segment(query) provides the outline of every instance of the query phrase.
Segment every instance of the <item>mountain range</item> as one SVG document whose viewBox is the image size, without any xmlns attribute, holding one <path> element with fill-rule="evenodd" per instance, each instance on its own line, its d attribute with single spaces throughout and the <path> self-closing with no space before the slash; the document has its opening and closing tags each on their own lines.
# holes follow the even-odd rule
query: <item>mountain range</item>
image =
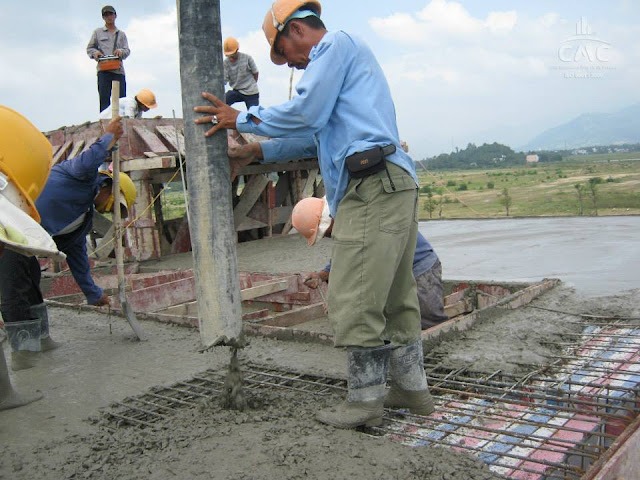
<svg viewBox="0 0 640 480">
<path fill-rule="evenodd" d="M 519 148 L 520 151 L 549 150 L 563 150 L 593 146 L 599 146 L 629 143 L 640 143 L 640 103 L 639 103 L 613 113 L 591 113 L 583 114 L 566 123 L 547 130 L 538 135 L 525 145 Z"/>
</svg>

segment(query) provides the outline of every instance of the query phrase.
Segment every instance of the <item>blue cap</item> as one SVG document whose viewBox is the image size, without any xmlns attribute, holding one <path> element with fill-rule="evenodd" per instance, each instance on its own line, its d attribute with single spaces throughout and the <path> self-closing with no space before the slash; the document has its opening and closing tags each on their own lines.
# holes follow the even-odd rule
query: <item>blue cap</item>
<svg viewBox="0 0 640 480">
<path fill-rule="evenodd" d="M 314 11 L 307 9 L 302 9 L 296 11 L 291 15 L 287 18 L 284 24 L 288 23 L 290 20 L 295 19 L 300 19 L 305 18 L 311 16 L 319 17 Z"/>
</svg>

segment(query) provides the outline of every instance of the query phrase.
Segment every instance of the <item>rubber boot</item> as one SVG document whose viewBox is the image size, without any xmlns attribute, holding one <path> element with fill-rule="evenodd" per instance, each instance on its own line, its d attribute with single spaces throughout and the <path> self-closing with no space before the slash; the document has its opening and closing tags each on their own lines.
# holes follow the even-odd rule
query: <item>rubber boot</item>
<svg viewBox="0 0 640 480">
<path fill-rule="evenodd" d="M 377 426 L 381 425 L 384 412 L 383 404 L 386 386 L 386 378 L 388 371 L 390 349 L 389 345 L 380 347 L 364 348 L 348 347 L 347 352 L 348 384 L 348 392 L 347 399 L 339 405 L 321 410 L 316 414 L 316 419 L 321 422 L 338 428 L 351 429 L 360 426 Z"/>
<path fill-rule="evenodd" d="M 15 322 L 9 322 L 5 323 L 5 327 L 12 350 L 12 370 L 16 371 L 34 367 L 40 355 L 41 347 L 40 335 L 41 333 L 41 323 L 39 319 L 33 320 L 26 320 Z"/>
<path fill-rule="evenodd" d="M 21 394 L 15 391 L 11 383 L 2 345 L 5 339 L 3 335 L 0 339 L 0 411 L 18 407 L 25 405 L 42 398 L 42 394 L 39 393 L 30 395 Z"/>
<path fill-rule="evenodd" d="M 41 351 L 44 352 L 56 349 L 60 347 L 60 343 L 55 341 L 50 337 L 48 311 L 45 303 L 30 306 L 31 317 L 40 319 L 41 325 L 40 335 L 41 345 Z"/>
<path fill-rule="evenodd" d="M 391 385 L 383 405 L 388 408 L 399 409 L 404 408 L 409 409 L 411 413 L 418 415 L 429 415 L 435 411 L 433 399 L 429 391 L 424 368 L 422 341 L 420 340 L 406 346 L 395 348 L 391 353 L 390 369 Z"/>
</svg>

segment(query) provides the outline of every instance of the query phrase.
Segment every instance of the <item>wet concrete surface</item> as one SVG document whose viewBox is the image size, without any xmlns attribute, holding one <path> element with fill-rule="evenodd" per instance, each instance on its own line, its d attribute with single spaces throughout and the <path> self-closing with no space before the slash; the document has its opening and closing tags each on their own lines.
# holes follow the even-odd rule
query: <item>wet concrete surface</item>
<svg viewBox="0 0 640 480">
<path fill-rule="evenodd" d="M 442 262 L 444 278 L 450 280 L 537 281 L 543 278 L 558 278 L 581 294 L 588 296 L 599 296 L 640 287 L 640 217 L 634 216 L 614 217 L 575 217 L 475 220 L 440 220 L 420 223 L 420 232 L 432 243 Z"/>
</svg>

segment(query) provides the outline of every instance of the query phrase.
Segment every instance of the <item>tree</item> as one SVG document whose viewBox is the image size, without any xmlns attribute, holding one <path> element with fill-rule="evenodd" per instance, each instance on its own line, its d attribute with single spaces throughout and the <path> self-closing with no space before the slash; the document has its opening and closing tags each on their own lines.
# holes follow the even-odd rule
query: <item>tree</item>
<svg viewBox="0 0 640 480">
<path fill-rule="evenodd" d="M 436 202 L 433 198 L 433 194 L 434 193 L 431 192 L 427 193 L 427 201 L 425 202 L 424 209 L 428 211 L 430 220 L 432 218 L 432 214 L 435 210 L 436 206 Z"/>
<path fill-rule="evenodd" d="M 598 217 L 597 202 L 597 185 L 602 183 L 602 178 L 598 177 L 590 177 L 588 183 L 589 191 L 593 205 L 594 209 L 594 215 Z"/>
<path fill-rule="evenodd" d="M 579 183 L 574 185 L 575 188 L 577 193 L 578 198 L 579 210 L 579 214 L 581 217 L 584 213 L 584 202 L 585 186 Z"/>
<path fill-rule="evenodd" d="M 509 216 L 510 206 L 511 208 L 512 202 L 512 198 L 509 193 L 509 190 L 505 187 L 502 191 L 501 195 L 500 202 L 505 208 L 506 212 L 506 216 Z"/>
</svg>

